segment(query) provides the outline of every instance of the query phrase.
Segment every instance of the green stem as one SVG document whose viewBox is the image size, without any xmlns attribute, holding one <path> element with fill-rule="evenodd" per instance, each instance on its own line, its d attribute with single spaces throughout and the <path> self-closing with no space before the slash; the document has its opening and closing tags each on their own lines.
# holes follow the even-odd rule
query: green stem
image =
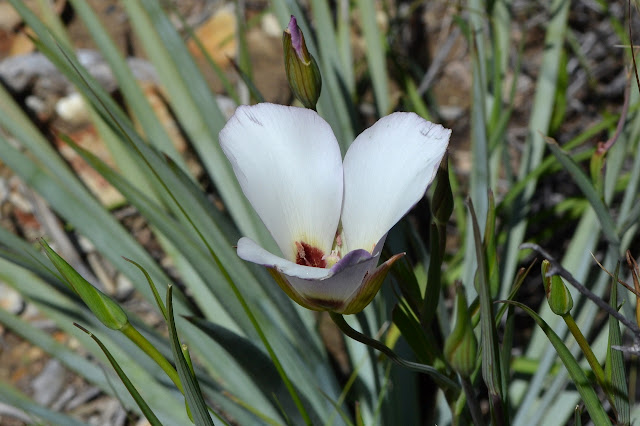
<svg viewBox="0 0 640 426">
<path fill-rule="evenodd" d="M 473 420 L 473 424 L 479 426 L 484 424 L 482 421 L 482 414 L 478 403 L 475 394 L 474 389 L 471 382 L 468 378 L 460 376 L 463 390 L 466 397 L 467 403 Z"/>
<path fill-rule="evenodd" d="M 568 313 L 562 316 L 570 331 L 576 340 L 589 364 L 599 384 L 604 391 L 612 406 L 616 407 L 613 400 L 611 397 L 603 369 L 584 336 L 570 313 Z"/>
<path fill-rule="evenodd" d="M 393 352 L 394 351 L 382 343 L 363 334 L 357 331 L 347 324 L 343 316 L 334 312 L 330 312 L 330 316 L 334 322 L 340 329 L 343 333 L 352 339 L 371 347 L 381 352 L 394 362 L 399 365 L 409 369 L 415 371 L 429 375 L 440 386 L 451 390 L 460 391 L 460 386 L 452 380 L 442 374 L 436 369 L 431 366 L 405 360 Z"/>
<path fill-rule="evenodd" d="M 135 328 L 129 323 L 119 330 L 141 349 L 160 366 L 167 375 L 174 383 L 181 393 L 184 393 L 183 387 L 176 370 L 166 358 Z"/>
</svg>

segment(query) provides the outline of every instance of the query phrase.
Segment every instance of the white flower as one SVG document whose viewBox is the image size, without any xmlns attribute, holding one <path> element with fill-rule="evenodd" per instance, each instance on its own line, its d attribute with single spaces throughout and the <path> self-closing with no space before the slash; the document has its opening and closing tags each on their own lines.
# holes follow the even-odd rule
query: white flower
<svg viewBox="0 0 640 426">
<path fill-rule="evenodd" d="M 346 314 L 359 312 L 373 299 L 391 265 L 403 254 L 395 255 L 377 268 L 377 264 L 388 231 L 421 199 L 432 180 L 445 153 L 451 132 L 440 125 L 431 123 L 412 113 L 395 113 L 381 119 L 358 136 L 347 151 L 343 162 L 337 141 L 328 123 L 312 110 L 265 103 L 252 106 L 240 106 L 220 133 L 220 144 L 231 164 L 243 191 L 280 248 L 283 258 L 268 252 L 246 236 L 238 241 L 237 253 L 241 258 L 267 267 L 283 290 L 296 302 L 308 309 L 333 311 Z"/>
</svg>

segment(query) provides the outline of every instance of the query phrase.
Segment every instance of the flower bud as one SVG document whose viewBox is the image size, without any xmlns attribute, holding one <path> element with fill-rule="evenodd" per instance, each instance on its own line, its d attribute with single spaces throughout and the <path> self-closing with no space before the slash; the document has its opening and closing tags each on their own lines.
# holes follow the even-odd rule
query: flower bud
<svg viewBox="0 0 640 426">
<path fill-rule="evenodd" d="M 449 180 L 448 165 L 448 158 L 446 155 L 441 162 L 437 174 L 436 181 L 432 201 L 432 213 L 435 219 L 438 224 L 446 224 L 453 211 L 453 196 Z"/>
<path fill-rule="evenodd" d="M 546 276 L 550 267 L 549 261 L 545 260 L 542 263 L 542 273 L 546 296 L 551 309 L 555 314 L 563 316 L 569 313 L 573 306 L 573 302 L 571 294 L 560 276 L 556 275 L 549 277 Z"/>
<path fill-rule="evenodd" d="M 307 49 L 303 34 L 297 24 L 296 18 L 292 15 L 288 27 L 283 33 L 283 44 L 285 68 L 287 79 L 294 95 L 297 97 L 306 108 L 316 110 L 316 104 L 320 95 L 322 83 L 320 71 L 316 62 Z"/>
<path fill-rule="evenodd" d="M 42 239 L 41 244 L 47 256 L 66 282 L 71 288 L 84 302 L 93 313 L 106 327 L 116 330 L 120 330 L 129 323 L 126 313 L 119 305 L 106 295 L 98 290 L 81 276 L 78 272 L 61 257 Z"/>
<path fill-rule="evenodd" d="M 464 290 L 461 286 L 457 286 L 456 309 L 456 321 L 455 326 L 451 334 L 446 338 L 444 349 L 444 355 L 451 366 L 463 377 L 469 377 L 475 369 L 477 358 L 477 340 L 473 330 Z"/>
</svg>

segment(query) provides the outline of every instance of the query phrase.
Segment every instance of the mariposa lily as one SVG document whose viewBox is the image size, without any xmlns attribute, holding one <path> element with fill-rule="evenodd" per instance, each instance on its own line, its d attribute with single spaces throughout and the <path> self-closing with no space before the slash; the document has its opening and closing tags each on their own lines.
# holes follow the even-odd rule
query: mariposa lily
<svg viewBox="0 0 640 426">
<path fill-rule="evenodd" d="M 219 135 L 221 146 L 231 164 L 244 193 L 280 248 L 282 256 L 269 252 L 245 236 L 238 241 L 237 252 L 242 259 L 267 267 L 281 288 L 298 304 L 313 310 L 327 310 L 344 314 L 357 313 L 369 304 L 379 289 L 390 267 L 403 254 L 397 254 L 379 266 L 378 261 L 388 232 L 423 196 L 434 177 L 447 148 L 451 131 L 423 119 L 414 113 L 394 113 L 383 118 L 360 134 L 350 146 L 343 160 L 337 140 L 328 123 L 313 110 L 264 103 L 252 106 L 240 106 Z"/>
</svg>

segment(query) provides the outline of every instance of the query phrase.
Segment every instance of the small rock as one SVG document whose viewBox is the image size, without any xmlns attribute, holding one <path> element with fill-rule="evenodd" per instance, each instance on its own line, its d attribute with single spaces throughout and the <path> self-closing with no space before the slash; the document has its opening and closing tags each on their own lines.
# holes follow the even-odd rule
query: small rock
<svg viewBox="0 0 640 426">
<path fill-rule="evenodd" d="M 461 107 L 455 106 L 441 106 L 440 110 L 440 114 L 443 120 L 448 121 L 452 121 L 457 119 L 463 115 L 464 111 Z"/>
<path fill-rule="evenodd" d="M 88 113 L 87 106 L 82 96 L 78 92 L 74 92 L 60 99 L 59 99 L 55 106 L 55 110 L 59 117 L 73 125 L 79 125 L 88 122 L 90 118 Z"/>
<path fill-rule="evenodd" d="M 21 211 L 27 213 L 31 213 L 33 210 L 33 206 L 31 202 L 25 197 L 24 192 L 24 185 L 17 176 L 12 176 L 9 180 L 8 186 L 9 190 L 8 201 L 13 204 L 15 208 Z"/>
<path fill-rule="evenodd" d="M 262 16 L 261 22 L 261 27 L 264 33 L 269 36 L 274 37 L 278 37 L 278 38 L 282 37 L 283 29 L 276 18 L 275 14 L 271 13 L 267 13 Z"/>
<path fill-rule="evenodd" d="M 9 196 L 9 187 L 7 182 L 5 178 L 0 177 L 0 204 L 4 202 Z"/>
<path fill-rule="evenodd" d="M 116 298 L 120 300 L 127 299 L 135 289 L 131 281 L 122 273 L 118 273 L 118 274 L 115 280 L 116 282 Z"/>
<path fill-rule="evenodd" d="M 91 400 L 95 398 L 101 394 L 101 390 L 96 387 L 91 387 L 83 391 L 73 398 L 68 402 L 65 408 L 69 411 L 71 411 Z"/>
<path fill-rule="evenodd" d="M 25 100 L 25 104 L 30 110 L 39 115 L 45 114 L 47 112 L 47 108 L 45 102 L 40 98 L 36 96 L 30 95 L 32 96 L 27 96 Z"/>
<path fill-rule="evenodd" d="M 87 261 L 95 275 L 98 281 L 104 288 L 107 294 L 113 295 L 116 291 L 116 285 L 114 280 L 115 272 L 115 268 L 95 252 L 87 254 Z"/>
<path fill-rule="evenodd" d="M 48 361 L 43 370 L 32 382 L 32 387 L 34 392 L 33 399 L 38 403 L 47 406 L 53 402 L 62 390 L 65 383 L 65 369 L 57 359 L 52 359 Z"/>
<path fill-rule="evenodd" d="M 231 98 L 219 95 L 215 98 L 220 109 L 228 121 L 234 113 L 237 106 Z"/>
<path fill-rule="evenodd" d="M 15 315 L 18 315 L 22 313 L 26 305 L 25 301 L 18 292 L 4 283 L 0 282 L 0 308 L 1 308 Z"/>
<path fill-rule="evenodd" d="M 12 5 L 7 2 L 0 2 L 0 29 L 6 31 L 11 31 L 19 25 L 22 21 L 21 17 Z"/>
<path fill-rule="evenodd" d="M 76 395 L 77 391 L 74 387 L 68 386 L 62 392 L 56 399 L 52 404 L 50 408 L 55 411 L 59 411 L 63 409 L 66 404 Z"/>
<path fill-rule="evenodd" d="M 234 5 L 230 3 L 228 6 L 221 8 L 214 14 L 202 25 L 194 33 L 206 51 L 217 64 L 223 68 L 229 65 L 229 58 L 235 55 L 237 46 L 236 37 L 236 16 L 234 10 Z M 188 47 L 193 56 L 198 59 L 202 59 L 204 56 L 199 46 L 193 40 L 189 40 Z"/>
<path fill-rule="evenodd" d="M 87 253 L 93 252 L 95 251 L 95 247 L 91 241 L 86 237 L 82 235 L 78 235 L 78 244 L 83 251 Z"/>
<path fill-rule="evenodd" d="M 0 420 L 4 417 L 10 417 L 16 419 L 20 421 L 25 422 L 25 424 L 32 424 L 33 419 L 30 415 L 23 411 L 19 409 L 6 404 L 0 402 Z"/>
</svg>

